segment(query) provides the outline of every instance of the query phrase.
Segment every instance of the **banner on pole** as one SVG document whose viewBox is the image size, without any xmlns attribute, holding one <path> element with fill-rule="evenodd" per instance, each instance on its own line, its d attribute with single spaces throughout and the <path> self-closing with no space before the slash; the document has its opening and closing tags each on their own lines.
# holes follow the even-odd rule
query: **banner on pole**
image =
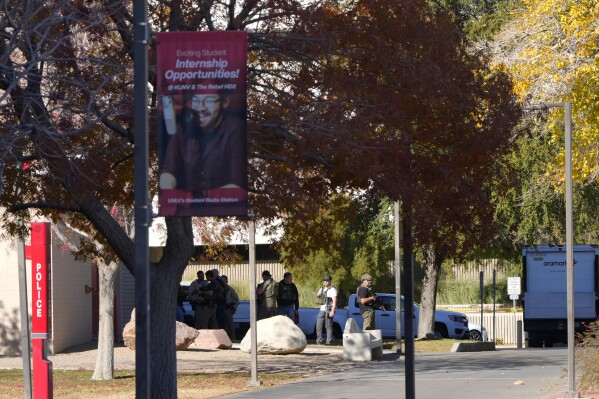
<svg viewBox="0 0 599 399">
<path fill-rule="evenodd" d="M 242 31 L 221 31 L 217 32 L 169 32 L 157 34 L 158 151 L 159 159 L 159 216 L 246 216 L 248 204 L 247 157 L 247 33 Z"/>
</svg>

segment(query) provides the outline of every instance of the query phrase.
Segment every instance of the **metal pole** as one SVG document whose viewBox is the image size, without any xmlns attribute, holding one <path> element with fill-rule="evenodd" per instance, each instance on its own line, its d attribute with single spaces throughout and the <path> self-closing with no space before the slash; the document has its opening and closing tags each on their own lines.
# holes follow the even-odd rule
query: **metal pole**
<svg viewBox="0 0 599 399">
<path fill-rule="evenodd" d="M 516 313 L 516 301 L 514 298 L 513 303 L 512 312 L 513 318 L 513 322 L 515 326 L 516 330 L 515 329 L 516 338 L 518 335 L 518 326 L 516 320 L 517 322 Z"/>
<path fill-rule="evenodd" d="M 134 0 L 134 136 L 135 140 L 134 153 L 135 245 L 135 290 L 136 322 L 136 399 L 151 398 L 151 366 L 150 303 L 149 236 L 148 231 L 150 222 L 148 164 L 149 159 L 148 128 L 148 49 L 149 31 L 147 23 L 147 0 Z"/>
<path fill-rule="evenodd" d="M 414 302 L 413 275 L 414 259 L 412 246 L 410 225 L 404 226 L 403 235 L 404 251 L 403 255 L 404 267 L 404 294 L 405 303 L 404 320 L 405 350 L 405 399 L 415 399 L 415 359 L 414 336 Z M 407 211 L 404 208 L 404 213 Z"/>
<path fill-rule="evenodd" d="M 23 366 L 24 390 L 24 395 L 25 399 L 32 399 L 32 384 L 31 361 L 31 344 L 30 337 L 27 286 L 26 260 L 24 238 L 22 237 L 18 243 L 18 259 L 19 281 L 21 332 L 21 346 Z"/>
<path fill-rule="evenodd" d="M 255 242 L 255 222 L 252 214 L 250 215 L 249 230 L 249 254 L 250 276 L 250 329 L 251 333 L 250 337 L 251 341 L 251 378 L 247 385 L 248 386 L 260 386 L 262 382 L 258 379 L 257 362 L 257 327 L 256 290 L 256 265 Z"/>
<path fill-rule="evenodd" d="M 402 225 L 400 217 L 400 204 L 397 200 L 394 205 L 394 230 L 395 252 L 394 264 L 395 270 L 395 284 L 396 306 L 396 353 L 401 357 L 402 349 L 401 318 L 401 275 L 401 255 Z"/>
<path fill-rule="evenodd" d="M 493 342 L 496 342 L 495 336 L 496 332 L 496 269 L 493 269 L 493 329 L 492 327 L 493 333 Z M 481 336 L 482 334 L 482 324 L 481 326 Z"/>
<path fill-rule="evenodd" d="M 571 103 L 566 101 L 563 105 L 565 113 L 565 171 L 566 205 L 566 237 L 567 259 L 567 317 L 568 339 L 568 371 L 569 389 L 570 397 L 578 397 L 575 385 L 575 345 L 574 336 L 575 332 L 574 321 L 574 279 L 573 256 L 573 214 L 572 177 L 572 146 L 571 115 Z"/>
<path fill-rule="evenodd" d="M 479 275 L 480 283 L 480 297 L 481 303 L 480 316 L 481 320 L 480 324 L 481 328 L 481 336 L 482 334 L 483 326 L 483 322 L 484 302 L 484 296 L 483 298 L 484 292 L 484 271 L 480 271 Z"/>
<path fill-rule="evenodd" d="M 571 102 L 565 102 L 563 103 L 550 103 L 534 104 L 526 108 L 528 110 L 535 110 L 553 108 L 563 108 L 565 113 L 565 170 L 566 232 L 567 284 L 567 323 L 568 345 L 568 371 L 569 393 L 569 397 L 578 397 L 575 385 L 575 354 L 574 302 L 574 280 L 573 257 L 573 208 L 572 204 L 573 200 L 572 175 L 572 106 Z"/>
</svg>

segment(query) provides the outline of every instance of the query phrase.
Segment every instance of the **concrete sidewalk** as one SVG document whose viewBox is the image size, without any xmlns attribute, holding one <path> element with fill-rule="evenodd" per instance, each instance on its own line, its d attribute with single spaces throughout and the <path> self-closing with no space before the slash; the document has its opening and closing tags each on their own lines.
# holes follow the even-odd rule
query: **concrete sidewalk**
<svg viewBox="0 0 599 399">
<path fill-rule="evenodd" d="M 568 390 L 567 371 L 567 350 L 563 348 L 553 349 L 502 349 L 492 352 L 432 353 L 416 353 L 415 366 L 416 381 L 415 394 L 418 399 L 434 399 L 449 398 L 472 399 L 545 399 Z M 394 362 L 370 362 L 361 367 L 320 377 L 309 378 L 299 382 L 268 388 L 257 388 L 247 392 L 227 396 L 228 399 L 255 398 L 267 399 L 296 398 L 311 398 L 318 397 L 352 399 L 374 398 L 381 399 L 405 399 L 404 359 Z"/>
</svg>

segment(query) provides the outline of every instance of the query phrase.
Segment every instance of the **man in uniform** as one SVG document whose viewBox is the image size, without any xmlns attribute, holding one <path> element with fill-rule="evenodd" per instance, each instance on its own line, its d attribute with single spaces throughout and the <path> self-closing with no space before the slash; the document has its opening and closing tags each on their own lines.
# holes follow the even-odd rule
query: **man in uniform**
<svg viewBox="0 0 599 399">
<path fill-rule="evenodd" d="M 372 283 L 372 278 L 368 273 L 361 276 L 361 285 L 357 289 L 357 295 L 359 306 L 359 308 L 363 318 L 363 330 L 372 330 L 376 329 L 375 322 L 375 308 L 376 296 L 370 288 Z"/>
<path fill-rule="evenodd" d="M 188 297 L 193 307 L 194 311 L 194 328 L 200 329 L 201 319 L 201 314 L 205 309 L 205 303 L 206 299 L 204 295 L 205 288 L 207 284 L 205 280 L 204 272 L 200 270 L 197 273 L 197 279 L 193 281 L 190 285 L 188 289 Z"/>
<path fill-rule="evenodd" d="M 323 336 L 323 326 L 326 330 L 326 345 L 331 345 L 333 338 L 333 318 L 335 313 L 337 302 L 337 290 L 332 285 L 332 278 L 330 275 L 326 275 L 323 280 L 323 285 L 316 295 L 317 301 L 320 305 L 320 309 L 317 317 L 316 330 L 317 335 L 316 344 L 325 344 Z"/>
<path fill-rule="evenodd" d="M 239 298 L 236 292 L 233 287 L 228 284 L 228 277 L 224 274 L 221 278 L 226 287 L 225 294 L 225 330 L 229 336 L 232 341 L 236 340 L 236 333 L 234 324 L 233 317 L 239 304 Z"/>
<path fill-rule="evenodd" d="M 292 274 L 289 272 L 285 272 L 283 280 L 279 282 L 277 299 L 278 309 L 277 314 L 287 316 L 292 320 L 295 320 L 298 314 L 299 304 L 299 294 L 296 286 L 292 280 Z"/>
<path fill-rule="evenodd" d="M 277 306 L 278 284 L 272 277 L 269 271 L 265 270 L 262 274 L 263 281 L 257 287 L 258 306 L 257 319 L 259 320 L 271 317 L 277 315 Z"/>
</svg>

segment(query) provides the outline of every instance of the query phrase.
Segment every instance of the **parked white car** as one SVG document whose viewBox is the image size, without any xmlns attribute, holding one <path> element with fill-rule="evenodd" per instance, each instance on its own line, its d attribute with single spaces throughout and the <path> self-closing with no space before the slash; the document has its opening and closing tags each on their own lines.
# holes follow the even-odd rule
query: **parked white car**
<svg viewBox="0 0 599 399">
<path fill-rule="evenodd" d="M 481 341 L 488 341 L 488 335 L 486 330 L 483 326 L 481 330 L 481 325 L 468 321 L 469 338 L 470 340 Z"/>
</svg>

